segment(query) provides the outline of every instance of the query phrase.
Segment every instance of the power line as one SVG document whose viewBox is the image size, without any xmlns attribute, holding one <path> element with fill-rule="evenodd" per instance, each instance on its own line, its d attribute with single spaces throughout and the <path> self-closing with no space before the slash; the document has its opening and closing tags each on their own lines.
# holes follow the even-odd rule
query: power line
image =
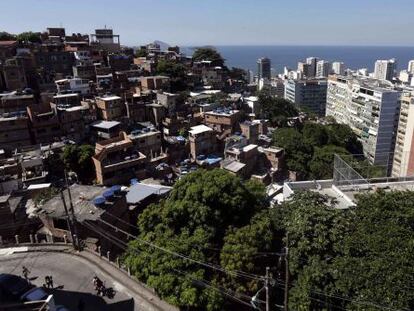
<svg viewBox="0 0 414 311">
<path fill-rule="evenodd" d="M 237 271 L 229 271 L 222 267 L 214 264 L 203 262 L 199 260 L 196 260 L 180 253 L 166 249 L 155 244 L 139 238 L 128 233 L 107 222 L 101 219 L 97 219 L 101 222 L 109 226 L 114 229 L 119 231 L 127 235 L 127 236 L 135 238 L 138 241 L 159 250 L 169 254 L 189 261 L 215 270 L 220 271 L 227 274 L 238 277 L 242 277 L 247 279 L 258 280 L 263 280 L 265 279 L 261 276 L 240 271 L 236 270 Z"/>
<path fill-rule="evenodd" d="M 243 250 L 234 251 L 219 249 L 221 248 L 205 247 L 204 246 L 195 244 L 196 246 L 200 246 L 204 249 L 209 250 L 219 251 L 219 252 L 238 253 L 243 252 Z M 108 212 L 106 212 L 105 215 L 108 215 L 129 226 L 135 229 L 140 229 L 138 226 L 131 224 L 128 222 Z M 251 255 L 272 255 L 281 256 L 282 253 L 278 252 L 256 252 Z M 246 253 L 249 251 L 245 251 Z"/>
<path fill-rule="evenodd" d="M 216 291 L 234 300 L 247 306 L 252 307 L 250 304 L 240 299 L 233 295 L 227 290 L 222 287 L 217 287 L 213 285 L 209 282 L 203 279 L 197 279 L 182 271 L 174 268 L 170 268 L 168 269 L 173 270 L 190 278 L 194 281 L 196 281 L 202 284 L 207 287 L 211 288 Z M 110 241 L 124 250 L 127 250 L 127 244 L 110 234 L 106 232 L 97 226 L 90 223 L 85 222 L 83 225 L 98 234 Z M 243 294 L 239 294 L 247 298 L 251 298 L 250 296 Z M 152 255 L 146 251 L 140 251 L 145 252 Z"/>
<path fill-rule="evenodd" d="M 357 304 L 362 305 L 375 307 L 383 310 L 396 311 L 411 311 L 407 309 L 397 309 L 387 306 L 380 305 L 369 301 L 362 301 L 354 299 L 349 297 L 338 295 L 333 294 L 329 294 L 312 289 L 310 289 L 309 292 L 319 295 L 334 298 L 341 300 L 346 301 Z M 282 286 L 281 288 L 285 286 L 285 283 L 277 280 L 277 285 Z M 294 282 L 296 283 L 292 283 L 292 285 L 296 285 L 298 283 Z M 312 296 L 308 295 L 309 299 Z"/>
<path fill-rule="evenodd" d="M 213 288 L 211 289 L 215 290 L 240 303 L 250 307 L 251 308 L 253 308 L 254 307 L 250 304 L 232 295 L 225 291 L 221 290 L 220 289 L 216 287 L 211 285 L 212 284 L 207 281 L 203 280 L 200 280 L 196 278 L 194 278 L 188 274 L 185 274 L 187 273 L 181 271 L 174 268 L 170 268 L 173 270 L 187 277 L 188 277 L 194 281 L 198 282 L 202 284 L 206 287 Z"/>
<path fill-rule="evenodd" d="M 98 220 L 114 229 L 119 231 L 129 236 L 134 238 L 138 241 L 171 255 L 176 256 L 189 261 L 212 269 L 231 275 L 235 276 L 254 280 L 259 281 L 263 281 L 265 280 L 262 276 L 251 274 L 241 271 L 229 271 L 220 266 L 208 263 L 193 259 L 180 253 L 175 252 L 156 245 L 150 242 L 141 239 L 128 233 L 105 221 L 98 219 Z M 336 295 L 331 295 L 313 290 L 310 292 L 321 295 L 359 304 L 371 306 L 385 310 L 394 311 L 398 311 L 398 309 L 394 309 L 389 307 L 376 304 L 371 302 L 361 301 L 356 300 L 348 297 Z M 403 309 L 399 311 L 406 311 L 406 309 Z M 285 282 L 282 284 L 286 286 Z M 273 280 L 277 282 L 277 280 L 271 279 Z"/>
</svg>

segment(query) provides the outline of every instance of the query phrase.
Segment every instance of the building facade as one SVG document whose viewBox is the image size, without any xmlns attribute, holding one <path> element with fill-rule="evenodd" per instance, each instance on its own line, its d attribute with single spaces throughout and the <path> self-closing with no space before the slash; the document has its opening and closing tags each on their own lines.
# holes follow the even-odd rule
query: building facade
<svg viewBox="0 0 414 311">
<path fill-rule="evenodd" d="M 332 69 L 332 66 L 330 62 L 323 60 L 319 60 L 316 64 L 316 77 L 319 78 L 327 78 L 330 73 Z"/>
<path fill-rule="evenodd" d="M 364 154 L 371 164 L 378 165 L 383 165 L 389 168 L 392 163 L 392 153 L 394 152 L 395 140 L 395 133 L 398 122 L 398 113 L 400 105 L 399 97 L 401 92 L 395 90 L 392 84 L 385 81 L 374 79 L 358 77 L 330 76 L 328 80 L 327 103 L 326 115 L 334 117 L 338 122 L 349 125 L 356 134 L 362 143 Z"/>
<path fill-rule="evenodd" d="M 196 160 L 198 156 L 202 155 L 206 156 L 212 154 L 216 152 L 216 135 L 213 129 L 207 126 L 203 125 L 199 125 L 191 128 L 189 132 L 190 150 L 192 160 Z"/>
<path fill-rule="evenodd" d="M 411 91 L 404 91 L 400 98 L 401 104 L 398 127 L 396 138 L 395 149 L 392 170 L 392 176 L 396 177 L 411 176 L 414 174 L 414 103 L 414 93 Z"/>
<path fill-rule="evenodd" d="M 258 79 L 266 79 L 270 80 L 271 78 L 271 63 L 270 59 L 266 58 L 259 58 L 257 62 L 258 68 Z"/>
<path fill-rule="evenodd" d="M 395 75 L 397 66 L 397 63 L 395 59 L 391 59 L 389 60 L 377 60 L 375 64 L 375 68 L 374 75 L 375 78 L 381 80 L 385 80 L 392 81 Z"/>
<path fill-rule="evenodd" d="M 326 108 L 327 82 L 325 79 L 297 80 L 290 79 L 285 81 L 285 99 L 286 99 L 294 103 L 300 109 L 304 110 L 308 110 L 319 115 L 324 116 Z"/>
</svg>

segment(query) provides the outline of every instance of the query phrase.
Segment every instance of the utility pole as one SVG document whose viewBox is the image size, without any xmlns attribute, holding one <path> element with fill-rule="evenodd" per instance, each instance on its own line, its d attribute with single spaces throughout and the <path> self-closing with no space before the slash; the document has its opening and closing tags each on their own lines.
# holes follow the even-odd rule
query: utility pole
<svg viewBox="0 0 414 311">
<path fill-rule="evenodd" d="M 75 248 L 76 250 L 80 250 L 80 248 L 77 242 L 78 240 L 79 242 L 79 237 L 76 224 L 76 220 L 72 198 L 70 188 L 68 181 L 66 169 L 64 171 L 65 178 L 66 188 L 68 192 L 70 206 L 71 212 L 71 217 L 73 228 L 73 233 L 72 237 L 75 236 L 77 241 L 74 242 L 76 246 Z"/>
<path fill-rule="evenodd" d="M 64 194 L 62 190 L 61 193 L 60 191 L 62 201 L 66 215 L 66 217 L 68 228 L 70 232 L 72 243 L 72 244 L 75 250 L 76 248 L 76 242 L 74 238 L 74 235 L 72 226 L 66 203 L 64 196 Z"/>
<path fill-rule="evenodd" d="M 269 288 L 269 279 L 270 277 L 269 272 L 270 268 L 268 267 L 266 267 L 266 276 L 265 281 L 266 299 L 266 311 L 270 311 L 270 305 Z"/>
<path fill-rule="evenodd" d="M 284 311 L 288 311 L 288 307 L 289 289 L 289 237 L 287 232 L 286 237 L 285 256 L 285 281 L 284 300 Z"/>
</svg>

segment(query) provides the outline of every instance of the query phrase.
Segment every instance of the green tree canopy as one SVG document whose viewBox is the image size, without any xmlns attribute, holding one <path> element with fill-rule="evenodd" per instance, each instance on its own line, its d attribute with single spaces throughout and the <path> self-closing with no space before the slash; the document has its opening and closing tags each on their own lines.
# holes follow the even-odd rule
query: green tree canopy
<svg viewBox="0 0 414 311">
<path fill-rule="evenodd" d="M 67 169 L 74 171 L 77 175 L 79 180 L 84 183 L 90 183 L 94 179 L 95 175 L 95 171 L 93 162 L 92 157 L 95 153 L 94 147 L 91 145 L 84 144 L 86 145 L 69 145 L 65 147 L 62 158 L 65 165 Z"/>
<path fill-rule="evenodd" d="M 289 258 L 291 278 L 290 307 L 295 310 L 412 310 L 414 303 L 414 294 L 412 290 L 414 283 L 414 254 L 413 250 L 414 230 L 413 192 L 389 192 L 380 191 L 357 196 L 357 207 L 347 210 L 335 209 L 335 202 L 325 196 L 312 192 L 296 193 L 293 198 L 281 207 L 284 211 L 283 217 L 289 237 Z"/>
<path fill-rule="evenodd" d="M 268 90 L 265 89 L 258 93 L 259 103 L 261 107 L 261 117 L 270 120 L 274 124 L 278 126 L 286 126 L 287 118 L 298 116 L 298 111 L 291 102 L 286 100 L 282 98 L 277 98 L 272 95 Z"/>
<path fill-rule="evenodd" d="M 164 75 L 166 75 L 173 78 L 184 78 L 186 74 L 187 69 L 185 65 L 176 62 L 172 60 L 168 60 L 162 59 L 158 61 L 156 68 L 156 70 L 157 74 Z"/>
<path fill-rule="evenodd" d="M 352 298 L 355 302 L 349 304 L 351 310 L 363 306 L 365 310 L 378 310 L 378 308 L 361 303 L 370 301 L 376 304 L 397 310 L 414 310 L 414 211 L 413 207 L 414 193 L 410 191 L 393 192 L 377 191 L 377 193 L 358 195 L 358 203 L 350 227 L 350 233 L 344 236 L 344 242 L 341 248 L 343 255 L 337 258 L 335 262 L 340 274 L 335 284 L 339 291 Z"/>
<path fill-rule="evenodd" d="M 4 31 L 0 32 L 0 41 L 7 41 L 16 40 L 16 35 L 14 35 Z"/>
<path fill-rule="evenodd" d="M 41 43 L 42 42 L 41 40 L 40 33 L 35 33 L 30 31 L 28 32 L 24 32 L 17 35 L 17 40 L 21 42 L 37 43 Z"/>
<path fill-rule="evenodd" d="M 317 179 L 332 178 L 333 174 L 333 164 L 334 154 L 348 155 L 349 161 L 358 170 L 362 172 L 363 176 L 377 177 L 384 176 L 384 170 L 380 168 L 370 165 L 367 161 L 361 160 L 361 157 L 354 158 L 351 154 L 360 154 L 362 151 L 362 147 L 357 137 L 348 125 L 336 124 L 325 125 L 309 122 L 304 124 L 303 129 L 289 128 L 279 128 L 273 133 L 272 142 L 275 146 L 281 147 L 285 149 L 287 166 L 289 170 L 299 172 L 301 178 L 310 177 Z"/>
<path fill-rule="evenodd" d="M 146 49 L 138 49 L 140 50 L 136 50 L 135 55 L 135 57 L 145 57 L 149 54 L 148 53 Z"/>
<path fill-rule="evenodd" d="M 239 228 L 249 225 L 252 217 L 266 207 L 264 188 L 256 183 L 246 182 L 222 170 L 215 169 L 211 171 L 199 170 L 178 181 L 170 194 L 169 198 L 156 205 L 152 205 L 143 212 L 138 220 L 139 234 L 138 239 L 130 244 L 125 260 L 137 277 L 156 289 L 161 296 L 169 302 L 182 307 L 189 307 L 205 310 L 223 310 L 223 296 L 217 294 L 213 295 L 210 289 L 202 286 L 193 279 L 202 280 L 215 285 L 231 284 L 226 275 L 184 259 L 145 245 L 142 240 L 148 241 L 166 249 L 183 254 L 197 260 L 216 264 L 220 263 L 220 253 L 224 243 L 229 244 L 233 238 L 226 238 L 227 234 L 233 234 Z M 230 269 L 234 265 L 224 259 Z M 258 224 L 257 232 L 264 232 Z M 248 262 L 244 261 L 242 266 L 250 266 Z M 258 247 L 267 244 L 262 242 Z"/>
<path fill-rule="evenodd" d="M 203 60 L 212 62 L 213 66 L 219 66 L 224 67 L 224 60 L 220 53 L 216 50 L 212 48 L 207 48 L 202 47 L 204 48 L 197 48 L 194 52 L 192 58 L 194 62 L 199 61 L 203 61 Z"/>
<path fill-rule="evenodd" d="M 308 165 L 309 162 L 312 157 L 313 147 L 310 145 L 306 144 L 302 134 L 299 130 L 292 128 L 278 128 L 273 134 L 272 141 L 273 145 L 284 148 L 286 156 L 286 163 L 289 170 L 295 171 L 300 173 L 305 176 L 307 175 L 309 170 Z"/>
<path fill-rule="evenodd" d="M 362 144 L 358 140 L 357 136 L 355 134 L 349 126 L 344 124 L 328 124 L 329 137 L 328 144 L 330 144 L 342 147 L 346 149 L 353 154 L 363 154 L 362 148 Z"/>
<path fill-rule="evenodd" d="M 309 169 L 311 178 L 316 179 L 333 179 L 334 154 L 345 155 L 349 154 L 345 148 L 332 145 L 327 145 L 322 147 L 315 147 L 314 150 L 313 156 L 309 164 Z"/>
<path fill-rule="evenodd" d="M 319 147 L 326 145 L 328 142 L 329 137 L 328 133 L 328 129 L 324 125 L 315 123 L 305 123 L 304 127 L 303 127 L 302 131 L 304 138 L 304 140 L 307 144 Z"/>
</svg>

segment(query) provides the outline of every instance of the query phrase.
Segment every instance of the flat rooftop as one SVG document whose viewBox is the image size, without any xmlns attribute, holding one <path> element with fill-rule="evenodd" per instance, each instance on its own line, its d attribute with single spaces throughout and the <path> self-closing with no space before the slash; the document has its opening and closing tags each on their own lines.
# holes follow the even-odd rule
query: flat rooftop
<svg viewBox="0 0 414 311">
<path fill-rule="evenodd" d="M 65 94 L 58 94 L 52 97 L 55 98 L 66 98 L 75 97 L 79 97 L 79 94 L 77 93 L 69 93 Z"/>
<path fill-rule="evenodd" d="M 218 109 L 204 113 L 207 115 L 225 116 L 229 116 L 234 115 L 240 112 L 238 111 L 240 110 L 224 109 Z"/>
<path fill-rule="evenodd" d="M 129 190 L 126 196 L 127 202 L 129 204 L 137 204 L 150 197 L 154 195 L 161 196 L 165 194 L 166 194 L 172 190 L 172 187 L 162 186 L 163 185 L 149 184 L 137 183 L 129 188 Z"/>
<path fill-rule="evenodd" d="M 223 163 L 223 169 L 227 170 L 234 173 L 237 173 L 243 169 L 246 165 L 238 161 L 230 161 L 232 162 Z"/>
<path fill-rule="evenodd" d="M 205 132 L 209 132 L 213 131 L 213 129 L 205 125 L 200 125 L 196 126 L 190 128 L 192 129 L 188 132 L 192 135 L 195 135 L 200 134 Z"/>
<path fill-rule="evenodd" d="M 104 191 L 108 190 L 108 188 L 95 186 L 77 185 L 76 184 L 70 186 L 71 193 L 74 209 L 77 219 L 81 221 L 86 220 L 95 220 L 106 211 L 104 209 L 96 207 L 93 202 L 96 197 L 101 196 Z M 66 215 L 62 200 L 60 195 L 55 195 L 54 197 L 44 203 L 39 207 L 36 208 L 30 200 L 28 202 L 28 213 L 32 215 L 46 215 L 52 218 L 65 218 Z M 69 195 L 67 189 L 63 191 L 66 203 L 69 205 Z"/>
<path fill-rule="evenodd" d="M 283 194 L 285 199 L 289 198 L 295 191 L 313 191 L 336 199 L 338 209 L 345 209 L 356 205 L 357 201 L 357 195 L 360 194 L 373 193 L 379 190 L 388 191 L 414 191 L 414 177 L 405 177 L 403 178 L 381 178 L 368 180 L 366 183 L 357 184 L 337 185 L 334 184 L 334 180 L 319 180 L 295 182 L 288 182 L 284 184 Z"/>
<path fill-rule="evenodd" d="M 121 97 L 114 95 L 110 96 L 99 97 L 97 98 L 104 101 L 108 101 L 119 100 L 121 99 Z"/>
<path fill-rule="evenodd" d="M 120 125 L 121 123 L 117 121 L 107 121 L 99 120 L 101 121 L 97 121 L 92 124 L 92 127 L 100 129 L 110 129 Z"/>
</svg>

